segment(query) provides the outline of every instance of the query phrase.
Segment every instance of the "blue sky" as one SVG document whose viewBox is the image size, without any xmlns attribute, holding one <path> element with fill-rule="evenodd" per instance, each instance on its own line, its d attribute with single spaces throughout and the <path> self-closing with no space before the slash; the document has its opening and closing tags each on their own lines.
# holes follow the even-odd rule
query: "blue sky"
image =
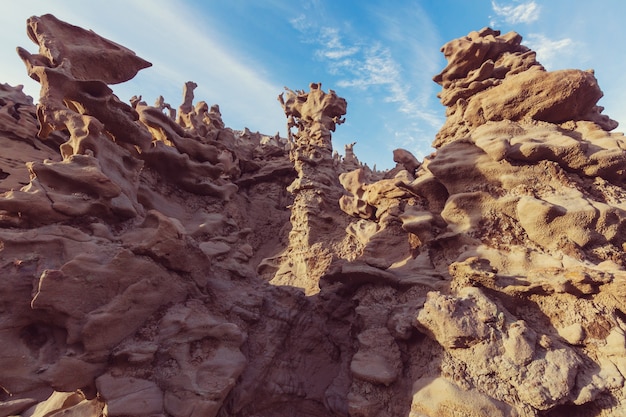
<svg viewBox="0 0 626 417">
<path fill-rule="evenodd" d="M 431 80 L 446 64 L 439 48 L 448 41 L 487 26 L 506 32 L 514 29 L 524 37 L 523 43 L 537 51 L 539 61 L 550 70 L 567 68 L 594 69 L 605 96 L 600 102 L 607 114 L 622 124 L 615 130 L 623 132 L 626 125 L 626 26 L 626 2 L 619 0 L 578 1 L 574 0 L 436 0 L 300 0 L 219 0 L 30 0 L 6 2 L 0 18 L 4 34 L 0 39 L 0 82 L 25 85 L 25 91 L 37 99 L 39 86 L 26 76 L 25 68 L 15 52 L 16 45 L 36 53 L 36 47 L 25 35 L 25 21 L 29 16 L 50 13 L 65 21 L 94 31 L 133 50 L 154 65 L 129 82 L 112 87 L 122 101 L 139 94 L 150 104 L 160 95 L 176 108 L 182 100 L 182 85 L 189 80 L 197 82 L 196 99 L 219 104 L 226 126 L 240 130 L 246 127 L 272 136 L 278 131 L 285 137 L 285 119 L 276 98 L 284 87 L 307 90 L 309 82 L 322 82 L 324 90 L 332 89 L 349 102 L 346 123 L 338 127 L 333 144 L 341 154 L 346 143 L 357 142 L 354 150 L 361 161 L 381 169 L 393 168 L 392 150 L 401 147 L 409 150 L 421 159 L 432 152 L 431 143 L 444 119 L 444 110 L 435 95 L 441 88 Z"/>
</svg>

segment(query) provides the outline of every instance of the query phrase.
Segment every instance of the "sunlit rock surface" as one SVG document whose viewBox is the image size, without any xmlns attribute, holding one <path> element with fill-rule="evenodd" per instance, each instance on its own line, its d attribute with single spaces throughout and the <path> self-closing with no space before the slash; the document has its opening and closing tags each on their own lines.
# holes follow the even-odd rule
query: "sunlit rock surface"
<svg viewBox="0 0 626 417">
<path fill-rule="evenodd" d="M 151 106 L 134 96 L 129 105 L 119 100 L 107 85 L 128 80 L 150 64 L 119 45 L 48 15 L 28 19 L 28 36 L 40 46 L 37 55 L 18 49 L 29 74 L 43 86 L 37 105 L 18 88 L 0 84 L 0 308 L 0 415 L 34 416 L 415 416 L 621 416 L 626 414 L 626 371 L 625 140 L 596 102 L 603 95 L 591 71 L 546 72 L 517 34 L 484 29 L 444 45 L 448 66 L 436 77 L 449 117 L 434 141 L 436 152 L 421 162 L 401 148 L 392 155 L 398 166 L 382 173 L 359 163 L 350 144 L 342 157 L 332 150 L 331 134 L 349 112 L 345 100 L 316 82 L 306 90 L 286 90 L 278 99 L 287 116 L 288 138 L 225 128 L 218 106 L 194 101 L 195 82 L 185 84 L 182 103 L 177 109 L 160 98 Z"/>
</svg>

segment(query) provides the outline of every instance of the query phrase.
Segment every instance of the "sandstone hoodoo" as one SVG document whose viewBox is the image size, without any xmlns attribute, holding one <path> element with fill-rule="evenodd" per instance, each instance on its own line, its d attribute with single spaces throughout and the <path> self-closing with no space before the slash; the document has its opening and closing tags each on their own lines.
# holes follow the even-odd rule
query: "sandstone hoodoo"
<svg viewBox="0 0 626 417">
<path fill-rule="evenodd" d="M 441 48 L 449 64 L 435 77 L 448 118 L 433 142 L 436 151 L 422 162 L 402 148 L 392 153 L 397 167 L 380 173 L 359 162 L 349 144 L 343 157 L 332 150 L 331 134 L 350 115 L 344 98 L 314 82 L 307 90 L 287 90 L 278 98 L 287 118 L 288 138 L 225 128 L 218 106 L 194 101 L 195 82 L 185 84 L 182 105 L 176 109 L 160 97 L 153 106 L 134 96 L 127 105 L 108 86 L 128 80 L 150 64 L 127 49 L 96 34 L 46 15 L 28 19 L 27 34 L 40 47 L 37 55 L 18 49 L 29 75 L 42 85 L 37 104 L 18 87 L 0 85 L 0 251 L 0 416 L 297 416 L 422 417 L 483 416 L 626 416 L 626 187 L 626 141 L 596 103 L 602 94 L 592 71 L 546 71 L 516 33 L 503 34 L 488 28 L 453 41 Z"/>
</svg>

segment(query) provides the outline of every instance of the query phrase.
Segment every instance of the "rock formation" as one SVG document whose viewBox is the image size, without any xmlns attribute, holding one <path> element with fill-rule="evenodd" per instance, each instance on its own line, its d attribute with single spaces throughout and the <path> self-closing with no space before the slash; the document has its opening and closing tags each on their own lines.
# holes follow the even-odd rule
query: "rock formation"
<svg viewBox="0 0 626 417">
<path fill-rule="evenodd" d="M 280 100 L 288 120 L 288 139 L 224 127 L 218 107 L 193 102 L 195 83 L 187 82 L 178 112 L 160 97 L 153 107 L 134 96 L 129 106 L 118 99 L 107 85 L 125 81 L 150 64 L 113 42 L 47 15 L 28 19 L 28 36 L 40 46 L 38 55 L 18 49 L 30 76 L 42 84 L 38 105 L 18 88 L 0 85 L 0 271 L 0 415 L 47 416 L 414 416 L 620 416 L 626 414 L 626 271 L 626 191 L 624 187 L 626 141 L 596 104 L 602 94 L 591 71 L 546 72 L 517 34 L 484 29 L 443 46 L 448 65 L 436 78 L 449 117 L 434 141 L 436 152 L 421 162 L 404 149 L 393 152 L 398 167 L 381 173 L 359 163 L 349 146 L 343 159 L 333 154 L 331 134 L 347 112 L 345 100 L 313 83 L 308 92 L 287 90 Z"/>
<path fill-rule="evenodd" d="M 289 250 L 276 259 L 269 259 L 264 262 L 263 269 L 265 273 L 270 272 L 273 277 L 270 282 L 277 285 L 295 285 L 305 289 L 308 295 L 319 291 L 319 280 L 333 260 L 333 251 L 329 246 L 334 245 L 337 238 L 341 239 L 344 234 L 335 231 L 344 229 L 346 224 L 337 202 L 341 195 L 341 187 L 339 183 L 331 141 L 331 132 L 335 130 L 337 124 L 343 123 L 342 117 L 346 112 L 347 103 L 334 92 L 324 93 L 320 84 L 312 83 L 309 92 L 286 90 L 287 96 L 280 94 L 279 99 L 288 120 L 288 131 L 290 142 L 290 158 L 297 174 L 296 179 L 286 188 L 293 196 L 290 221 L 291 227 L 289 234 Z M 290 132 L 292 127 L 297 127 L 297 133 Z M 277 263 L 274 268 L 270 268 L 272 262 Z"/>
</svg>

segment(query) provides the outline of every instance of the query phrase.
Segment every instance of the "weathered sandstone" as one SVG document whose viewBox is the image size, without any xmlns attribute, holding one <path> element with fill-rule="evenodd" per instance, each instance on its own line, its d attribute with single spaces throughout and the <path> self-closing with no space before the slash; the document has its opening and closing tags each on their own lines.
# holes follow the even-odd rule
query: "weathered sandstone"
<svg viewBox="0 0 626 417">
<path fill-rule="evenodd" d="M 0 416 L 47 416 L 398 416 L 425 417 L 480 416 L 621 416 L 626 414 L 626 198 L 625 181 L 626 141 L 596 104 L 602 93 L 591 71 L 546 72 L 515 32 L 504 35 L 487 28 L 444 45 L 448 66 L 436 77 L 449 117 L 434 141 L 436 152 L 421 162 L 405 149 L 393 152 L 396 168 L 380 173 L 359 162 L 349 144 L 343 158 L 333 151 L 331 135 L 348 111 L 346 100 L 315 82 L 307 90 L 287 90 L 278 98 L 287 118 L 288 138 L 225 128 L 218 106 L 194 101 L 195 82 L 185 84 L 182 104 L 176 110 L 161 97 L 152 107 L 136 96 L 126 105 L 107 86 L 130 79 L 149 64 L 124 47 L 47 15 L 28 20 L 28 35 L 40 47 L 37 55 L 18 49 L 30 76 L 43 86 L 37 105 L 18 88 L 0 84 L 0 347 Z"/>
</svg>

